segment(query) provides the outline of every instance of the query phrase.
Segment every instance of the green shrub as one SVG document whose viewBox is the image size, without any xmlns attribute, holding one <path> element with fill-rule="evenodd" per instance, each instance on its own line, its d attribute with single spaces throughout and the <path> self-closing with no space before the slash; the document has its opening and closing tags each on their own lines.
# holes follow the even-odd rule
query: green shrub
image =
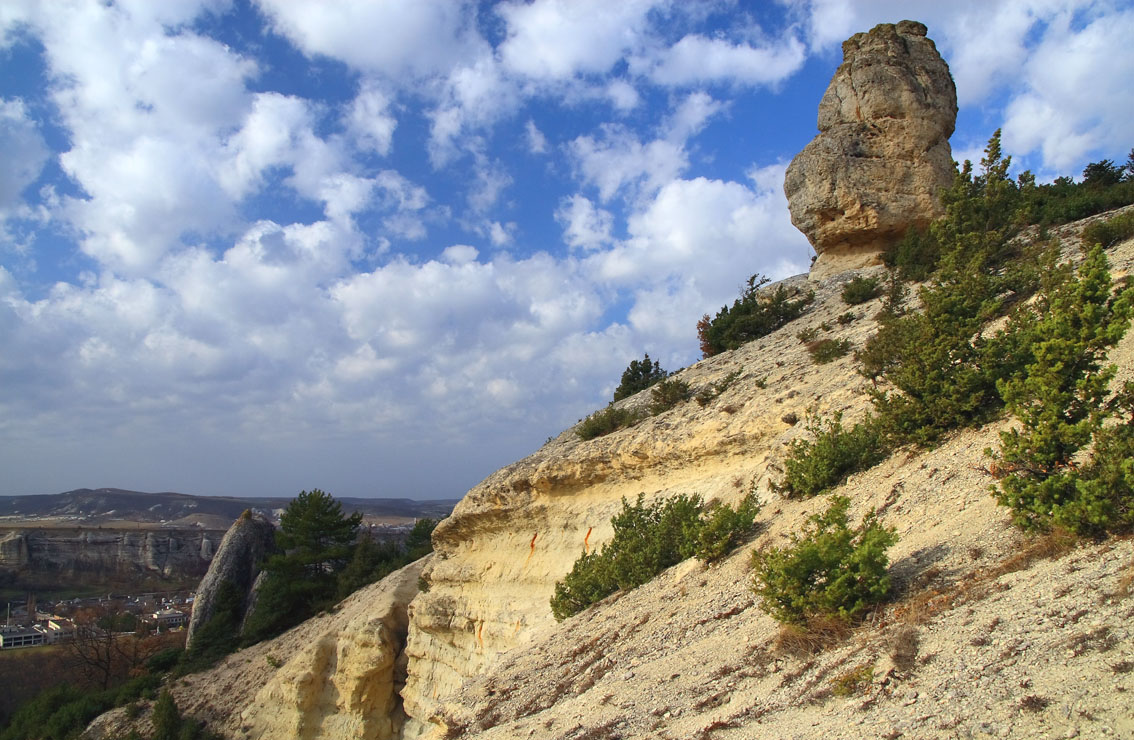
<svg viewBox="0 0 1134 740">
<path fill-rule="evenodd" d="M 1107 350 L 1120 340 L 1128 328 L 1134 291 L 1127 289 L 1114 294 L 1103 248 L 1095 245 L 1075 275 L 1068 264 L 1056 264 L 1057 256 L 1053 250 L 1044 266 L 1042 291 L 1033 303 L 1013 316 L 1012 330 L 1027 338 L 1026 364 L 1019 373 L 1000 382 L 999 387 L 1008 409 L 1022 425 L 1002 432 L 998 469 L 1003 475 L 998 489 L 994 489 L 998 502 L 1012 508 L 1014 522 L 1025 528 L 1046 530 L 1055 525 L 1082 534 L 1095 534 L 1132 525 L 1129 477 L 1122 468 L 1129 462 L 1111 458 L 1130 452 L 1130 434 L 1124 430 L 1104 427 L 1109 416 L 1127 414 L 1127 405 L 1134 409 L 1129 385 L 1106 404 L 1115 367 L 1103 365 Z M 1075 458 L 1094 441 L 1095 447 L 1088 463 L 1080 468 Z"/>
<path fill-rule="evenodd" d="M 178 735 L 180 731 L 182 720 L 180 713 L 173 698 L 168 689 L 163 689 L 153 709 L 154 740 L 178 740 Z"/>
<path fill-rule="evenodd" d="M 848 311 L 836 318 L 837 324 L 844 326 L 849 324 L 853 322 L 857 317 L 854 312 Z"/>
<path fill-rule="evenodd" d="M 158 652 L 151 656 L 145 663 L 146 669 L 150 674 L 159 674 L 168 672 L 174 669 L 184 653 L 184 649 L 179 647 L 165 649 Z"/>
<path fill-rule="evenodd" d="M 812 360 L 814 364 L 825 364 L 833 361 L 847 354 L 852 346 L 849 340 L 844 339 L 840 340 L 826 338 L 808 344 L 807 348 Z"/>
<path fill-rule="evenodd" d="M 785 464 L 784 480 L 776 486 L 777 490 L 790 498 L 816 496 L 840 484 L 851 474 L 872 467 L 888 455 L 889 447 L 875 420 L 869 417 L 848 430 L 843 427 L 841 411 L 827 422 L 812 414 L 808 415 L 805 428 L 814 439 L 795 439 L 790 443 Z"/>
<path fill-rule="evenodd" d="M 751 529 L 759 507 L 753 494 L 748 494 L 735 510 L 722 505 L 707 513 L 699 496 L 680 495 L 646 504 L 641 493 L 634 505 L 622 500 L 622 510 L 611 519 L 614 531 L 612 539 L 598 551 L 587 552 L 577 560 L 565 578 L 556 584 L 551 604 L 553 614 L 559 621 L 620 590 L 629 590 L 647 582 L 665 569 L 689 557 L 696 556 L 709 560 L 720 558 L 734 548 Z"/>
<path fill-rule="evenodd" d="M 689 399 L 690 394 L 690 388 L 687 382 L 674 378 L 661 381 L 653 386 L 651 393 L 650 413 L 655 416 L 662 413 Z"/>
<path fill-rule="evenodd" d="M 707 562 L 713 562 L 725 556 L 741 544 L 753 528 L 755 519 L 761 507 L 753 489 L 750 491 L 734 509 L 726 505 L 720 505 L 711 509 L 703 520 L 695 554 L 698 559 Z"/>
<path fill-rule="evenodd" d="M 882 294 L 882 287 L 878 278 L 857 276 L 844 286 L 841 295 L 843 301 L 848 305 L 857 305 L 873 299 Z"/>
<path fill-rule="evenodd" d="M 734 370 L 727 375 L 721 380 L 698 393 L 695 398 L 699 405 L 703 407 L 707 405 L 717 398 L 729 388 L 740 376 L 741 372 L 738 370 Z"/>
<path fill-rule="evenodd" d="M 633 360 L 623 373 L 619 384 L 614 393 L 613 398 L 615 402 L 633 395 L 650 387 L 668 377 L 668 373 L 662 369 L 657 361 L 651 361 L 647 352 L 642 360 Z"/>
<path fill-rule="evenodd" d="M 890 588 L 887 551 L 898 539 L 894 529 L 882 527 L 873 511 L 867 513 L 859 527 L 852 529 L 848 527 L 849 498 L 833 496 L 826 512 L 810 516 L 801 534 L 792 533 L 790 546 L 757 552 L 754 556 L 754 589 L 760 598 L 761 608 L 782 623 L 801 625 L 816 617 L 832 617 L 848 622 L 857 621 L 869 607 L 882 601 L 888 596 Z"/>
<path fill-rule="evenodd" d="M 1082 236 L 1085 243 L 1089 245 L 1098 244 L 1105 249 L 1121 241 L 1134 237 L 1134 210 L 1114 217 L 1109 219 L 1093 223 L 1084 228 Z"/>
<path fill-rule="evenodd" d="M 985 423 L 1000 413 L 1003 404 L 995 384 L 1018 371 L 1023 359 L 1020 337 L 1005 333 L 989 336 L 981 331 L 988 321 L 1001 314 L 1011 292 L 1006 286 L 1007 274 L 949 269 L 941 271 L 933 283 L 922 288 L 919 295 L 924 310 L 896 316 L 882 316 L 880 329 L 858 354 L 862 374 L 876 383 L 872 393 L 877 416 L 885 432 L 898 443 L 935 444 L 947 431 Z"/>
<path fill-rule="evenodd" d="M 940 254 L 940 246 L 935 238 L 927 231 L 911 228 L 884 257 L 885 264 L 891 268 L 893 273 L 904 279 L 918 282 L 926 280 L 936 269 Z"/>
<path fill-rule="evenodd" d="M 819 327 L 809 327 L 798 332 L 797 331 L 796 337 L 800 342 L 806 344 L 814 341 L 818 338 L 819 332 Z"/>
<path fill-rule="evenodd" d="M 582 440 L 590 440 L 636 424 L 642 418 L 640 413 L 626 408 L 615 407 L 612 402 L 604 409 L 594 413 L 582 421 L 576 428 L 576 435 Z"/>
<path fill-rule="evenodd" d="M 700 347 L 704 357 L 709 357 L 727 350 L 735 349 L 746 343 L 767 335 L 799 317 L 814 298 L 814 292 L 803 294 L 793 292 L 782 284 L 770 291 L 759 291 L 769 279 L 757 274 L 750 277 L 747 282 L 747 287 L 731 307 L 725 306 L 712 318 L 707 314 L 702 317 L 697 326 Z"/>
<path fill-rule="evenodd" d="M 867 663 L 843 673 L 833 681 L 831 690 L 833 695 L 840 697 L 849 697 L 864 693 L 871 685 L 873 681 L 873 664 Z"/>
</svg>

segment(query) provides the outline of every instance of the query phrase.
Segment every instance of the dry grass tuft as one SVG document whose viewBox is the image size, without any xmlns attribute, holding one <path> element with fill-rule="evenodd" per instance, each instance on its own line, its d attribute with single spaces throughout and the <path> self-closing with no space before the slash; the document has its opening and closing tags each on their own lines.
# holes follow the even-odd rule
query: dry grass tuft
<svg viewBox="0 0 1134 740">
<path fill-rule="evenodd" d="M 888 642 L 889 655 L 894 664 L 902 671 L 908 671 L 915 666 L 919 648 L 920 639 L 919 632 L 916 627 L 907 624 L 900 626 L 892 633 Z"/>
<path fill-rule="evenodd" d="M 1040 560 L 1058 558 L 1070 552 L 1079 542 L 1078 535 L 1068 530 L 1060 528 L 1056 528 L 1049 532 L 1038 536 L 1029 541 L 1016 553 L 991 570 L 988 574 L 994 578 L 1010 573 L 1025 569 Z"/>
<path fill-rule="evenodd" d="M 841 674 L 832 681 L 831 691 L 835 696 L 844 697 L 850 697 L 865 693 L 873 683 L 873 663 L 865 663 Z"/>
<path fill-rule="evenodd" d="M 1019 705 L 1021 710 L 1038 713 L 1044 709 L 1050 704 L 1050 699 L 1034 694 L 1023 697 L 1020 701 Z"/>
<path fill-rule="evenodd" d="M 1112 598 L 1126 598 L 1134 594 L 1134 560 L 1127 567 L 1125 572 L 1120 578 L 1116 586 L 1116 591 L 1112 594 Z"/>
<path fill-rule="evenodd" d="M 804 625 L 783 625 L 775 638 L 775 651 L 795 656 L 808 656 L 825 650 L 844 641 L 852 632 L 850 626 L 843 620 L 832 617 L 813 617 Z"/>
</svg>

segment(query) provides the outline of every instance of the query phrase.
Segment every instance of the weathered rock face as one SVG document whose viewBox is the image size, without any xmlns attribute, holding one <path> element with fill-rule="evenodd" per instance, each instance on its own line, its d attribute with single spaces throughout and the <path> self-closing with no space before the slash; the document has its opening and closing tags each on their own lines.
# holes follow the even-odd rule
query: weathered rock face
<svg viewBox="0 0 1134 740">
<path fill-rule="evenodd" d="M 265 555 L 273 547 L 274 527 L 267 519 L 246 511 L 232 526 L 224 536 L 207 572 L 199 585 L 188 630 L 186 645 L 191 646 L 195 634 L 215 613 L 218 594 L 223 583 L 227 581 L 232 583 L 244 597 L 245 607 L 247 610 L 248 598 Z"/>
<path fill-rule="evenodd" d="M 400 736 L 403 719 L 400 694 L 405 678 L 404 645 L 408 626 L 407 605 L 417 595 L 419 578 L 429 556 L 357 591 L 328 612 L 319 614 L 276 638 L 243 649 L 223 659 L 211 669 L 169 682 L 169 688 L 182 714 L 207 722 L 210 729 L 227 738 L 246 740 L 392 740 Z M 123 737 L 135 730 L 146 737 L 152 734 L 149 708 L 140 715 L 118 708 L 100 717 L 80 736 L 86 740 L 106 740 Z"/>
<path fill-rule="evenodd" d="M 264 684 L 240 717 L 248 737 L 267 740 L 305 740 L 351 738 L 362 740 L 388 740 L 399 737 L 404 719 L 399 695 L 405 681 L 405 663 L 400 661 L 408 627 L 407 605 L 418 592 L 418 580 L 424 563 L 420 561 L 353 595 L 327 624 L 298 647 L 284 666 Z"/>
<path fill-rule="evenodd" d="M 818 135 L 793 159 L 786 172 L 784 186 L 793 223 L 809 238 L 818 255 L 811 277 L 817 278 L 875 263 L 879 254 L 898 240 L 912 226 L 924 227 L 942 212 L 938 192 L 951 183 L 954 167 L 948 140 L 954 130 L 957 111 L 956 90 L 948 68 L 922 24 L 911 21 L 880 25 L 866 33 L 858 33 L 842 44 L 844 57 L 819 104 Z"/>
<path fill-rule="evenodd" d="M 31 583 L 49 577 L 53 583 L 85 582 L 153 576 L 165 579 L 195 579 L 205 574 L 221 532 L 211 530 L 183 529 L 40 528 L 21 527 L 0 532 L 0 572 Z"/>
</svg>

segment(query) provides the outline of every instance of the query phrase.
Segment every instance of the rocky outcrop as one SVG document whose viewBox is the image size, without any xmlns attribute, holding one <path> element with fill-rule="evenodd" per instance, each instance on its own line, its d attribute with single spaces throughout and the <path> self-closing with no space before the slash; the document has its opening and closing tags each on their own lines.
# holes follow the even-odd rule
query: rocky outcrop
<svg viewBox="0 0 1134 740">
<path fill-rule="evenodd" d="M 331 609 L 272 639 L 243 649 L 227 657 L 207 671 L 182 677 L 168 686 L 182 714 L 207 723 L 210 729 L 228 738 L 247 740 L 391 740 L 400 737 L 403 719 L 400 695 L 405 677 L 403 651 L 408 626 L 407 605 L 417 595 L 420 574 L 429 556 L 361 589 Z M 104 740 L 125 737 L 133 730 L 149 737 L 152 705 L 140 712 L 116 709 L 97 719 L 81 736 L 86 740 Z"/>
<path fill-rule="evenodd" d="M 424 562 L 420 561 L 385 578 L 378 588 L 370 587 L 350 598 L 317 634 L 302 642 L 278 672 L 258 691 L 240 717 L 247 737 L 253 740 L 336 740 L 343 737 L 362 740 L 389 740 L 400 737 L 404 717 L 400 695 L 405 679 L 405 664 L 401 660 L 408 628 L 407 606 L 418 592 L 418 580 Z"/>
<path fill-rule="evenodd" d="M 865 33 L 857 34 L 843 43 L 843 59 L 819 104 L 818 134 L 793 160 L 786 171 L 784 187 L 793 223 L 809 238 L 818 256 L 811 272 L 817 278 L 875 263 L 879 254 L 897 241 L 911 226 L 924 227 L 942 212 L 938 192 L 949 185 L 955 170 L 948 140 L 954 129 L 957 112 L 956 90 L 948 68 L 922 24 L 908 20 L 895 24 L 882 24 Z"/>
<path fill-rule="evenodd" d="M 195 581 L 207 571 L 222 532 L 202 529 L 123 529 L 92 527 L 41 528 L 21 527 L 0 531 L 0 572 L 19 582 L 31 584 L 49 579 L 52 584 L 112 582 L 150 576 L 162 579 Z"/>
<path fill-rule="evenodd" d="M 274 526 L 265 518 L 245 510 L 224 536 L 208 570 L 198 588 L 188 630 L 186 646 L 191 646 L 196 633 L 214 615 L 220 588 L 226 582 L 230 582 L 244 598 L 244 607 L 246 611 L 252 588 L 266 554 L 272 549 L 274 538 Z"/>
</svg>

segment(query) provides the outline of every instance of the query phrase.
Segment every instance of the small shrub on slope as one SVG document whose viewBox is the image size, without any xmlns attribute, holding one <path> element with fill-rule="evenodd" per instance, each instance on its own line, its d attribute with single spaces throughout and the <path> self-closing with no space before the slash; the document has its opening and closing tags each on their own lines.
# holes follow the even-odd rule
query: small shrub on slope
<svg viewBox="0 0 1134 740">
<path fill-rule="evenodd" d="M 857 305 L 873 299 L 881 294 L 882 288 L 880 281 L 876 278 L 869 278 L 861 276 L 857 276 L 844 286 L 841 295 L 843 301 L 848 305 Z"/>
<path fill-rule="evenodd" d="M 735 349 L 748 342 L 767 335 L 799 317 L 814 297 L 813 292 L 794 297 L 794 293 L 781 284 L 773 290 L 760 292 L 760 288 L 768 282 L 768 278 L 757 274 L 750 277 L 747 282 L 747 287 L 731 307 L 725 306 L 713 317 L 705 314 L 697 325 L 700 347 L 704 357 L 709 357 L 727 350 Z"/>
<path fill-rule="evenodd" d="M 582 440 L 590 440 L 636 424 L 642 418 L 639 413 L 629 409 L 616 407 L 611 403 L 605 408 L 587 417 L 576 428 L 576 435 Z"/>
<path fill-rule="evenodd" d="M 1089 225 L 1083 230 L 1083 240 L 1087 245 L 1097 244 L 1107 248 L 1119 242 L 1134 236 L 1134 212 L 1128 212 L 1106 220 L 1096 222 Z"/>
<path fill-rule="evenodd" d="M 671 378 L 662 381 L 653 386 L 651 393 L 650 413 L 655 416 L 668 410 L 687 400 L 690 396 L 690 388 L 688 383 L 679 379 Z"/>
<path fill-rule="evenodd" d="M 847 622 L 854 622 L 871 606 L 887 598 L 890 588 L 887 549 L 897 542 L 896 530 L 880 525 L 873 510 L 867 514 L 858 528 L 848 527 L 849 498 L 834 495 L 826 511 L 809 517 L 801 535 L 792 533 L 790 546 L 757 552 L 754 556 L 754 589 L 761 599 L 761 608 L 782 623 L 801 625 L 818 618 L 831 617 Z"/>
<path fill-rule="evenodd" d="M 839 340 L 828 338 L 809 343 L 807 349 L 814 364 L 826 364 L 846 355 L 850 351 L 851 345 L 850 341 L 845 339 Z"/>
<path fill-rule="evenodd" d="M 870 417 L 849 429 L 843 428 L 841 413 L 836 413 L 832 419 L 824 420 L 810 413 L 806 421 L 806 429 L 813 439 L 796 439 L 791 442 L 785 462 L 785 477 L 776 489 L 789 497 L 805 498 L 817 495 L 840 484 L 851 474 L 872 467 L 888 455 L 889 447 L 875 420 Z"/>
<path fill-rule="evenodd" d="M 761 508 L 754 492 L 750 491 L 735 509 L 723 504 L 712 509 L 702 521 L 695 554 L 697 558 L 706 562 L 713 562 L 723 557 L 739 546 L 747 534 L 751 532 L 755 519 Z"/>
<path fill-rule="evenodd" d="M 739 370 L 735 370 L 726 375 L 723 379 L 698 393 L 695 398 L 699 405 L 703 407 L 706 406 L 726 391 L 740 376 L 741 372 Z M 757 387 L 764 387 L 760 383 Z"/>
<path fill-rule="evenodd" d="M 721 505 L 707 515 L 700 497 L 681 495 L 647 504 L 642 493 L 633 505 L 623 499 L 621 511 L 611 519 L 614 531 L 613 539 L 599 550 L 582 555 L 564 579 L 556 584 L 551 603 L 553 615 L 561 621 L 620 589 L 628 590 L 645 583 L 667 568 L 693 555 L 710 561 L 728 553 L 752 528 L 759 506 L 750 493 L 735 510 Z"/>
</svg>

